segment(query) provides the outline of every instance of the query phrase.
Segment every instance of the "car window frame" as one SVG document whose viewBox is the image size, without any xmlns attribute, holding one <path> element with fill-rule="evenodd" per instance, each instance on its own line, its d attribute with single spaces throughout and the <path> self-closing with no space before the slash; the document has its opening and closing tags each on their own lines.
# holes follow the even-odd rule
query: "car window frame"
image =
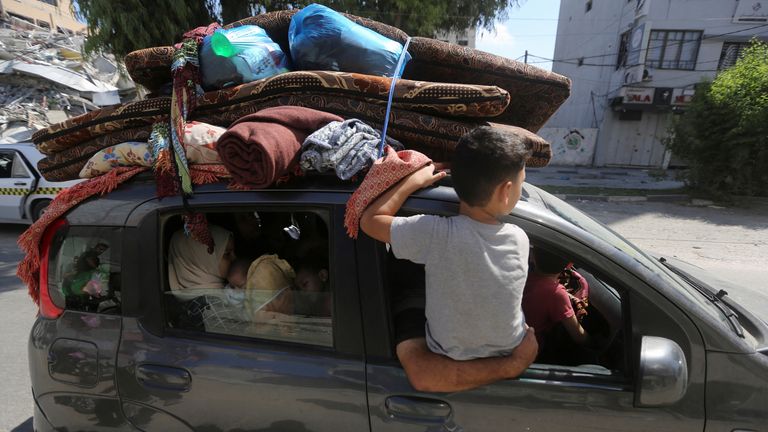
<svg viewBox="0 0 768 432">
<path fill-rule="evenodd" d="M 333 347 L 327 347 L 276 340 L 233 335 L 215 334 L 178 329 L 166 328 L 162 287 L 167 286 L 167 269 L 163 251 L 158 248 L 142 248 L 140 239 L 149 239 L 157 245 L 163 238 L 162 226 L 166 220 L 186 210 L 180 197 L 148 200 L 133 210 L 127 222 L 135 224 L 138 229 L 132 246 L 137 254 L 141 250 L 142 261 L 155 270 L 138 273 L 134 282 L 141 288 L 126 300 L 132 315 L 139 318 L 141 325 L 151 334 L 161 337 L 173 337 L 227 344 L 257 344 L 302 349 L 331 351 L 340 354 L 362 355 L 363 350 L 362 319 L 360 314 L 356 274 L 340 276 L 339 269 L 343 267 L 340 259 L 354 260 L 354 245 L 343 232 L 344 206 L 349 194 L 335 192 L 295 190 L 221 191 L 203 191 L 194 195 L 194 210 L 205 213 L 209 212 L 246 211 L 269 207 L 277 211 L 305 211 L 309 209 L 328 209 L 328 221 L 330 261 L 329 265 L 335 269 L 333 304 Z M 333 259 L 337 252 L 340 258 Z"/>
<path fill-rule="evenodd" d="M 540 364 L 535 363 L 519 377 L 523 380 L 550 383 L 552 376 L 558 376 L 558 380 L 552 381 L 558 385 L 593 386 L 620 391 L 633 391 L 636 379 L 635 350 L 636 339 L 632 329 L 632 319 L 628 295 L 622 291 L 627 290 L 626 283 L 619 281 L 617 277 L 607 275 L 608 270 L 623 273 L 626 278 L 630 278 L 631 274 L 608 259 L 600 255 L 588 246 L 565 234 L 534 220 L 512 214 L 505 220 L 519 226 L 531 237 L 555 250 L 562 251 L 565 245 L 572 245 L 581 250 L 590 251 L 595 256 L 584 258 L 581 253 L 579 263 L 587 266 L 593 275 L 621 292 L 622 298 L 622 315 L 624 339 L 624 366 L 620 375 L 608 375 L 583 371 L 571 366 Z M 363 310 L 366 335 L 366 351 L 371 358 L 386 359 L 386 363 L 399 366 L 394 349 L 393 325 L 389 302 L 386 298 L 384 283 L 386 277 L 382 263 L 384 246 L 361 233 L 361 238 L 357 241 L 365 252 L 359 252 L 361 264 L 360 272 L 364 274 L 375 274 L 378 288 L 373 291 L 378 295 L 371 295 L 370 291 L 363 299 Z M 397 214 L 431 214 L 443 216 L 452 216 L 458 214 L 458 203 L 420 197 L 410 197 Z M 364 256 L 376 257 L 363 263 Z M 633 283 L 644 283 L 638 279 L 633 277 Z"/>
</svg>

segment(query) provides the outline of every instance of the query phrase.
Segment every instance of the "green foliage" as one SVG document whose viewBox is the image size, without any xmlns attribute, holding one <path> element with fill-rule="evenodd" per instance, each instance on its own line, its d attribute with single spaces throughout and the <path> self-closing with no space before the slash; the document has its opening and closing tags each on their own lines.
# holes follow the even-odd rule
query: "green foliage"
<svg viewBox="0 0 768 432">
<path fill-rule="evenodd" d="M 710 83 L 703 83 L 698 87 L 690 107 L 674 124 L 672 138 L 668 141 L 672 151 L 688 160 L 690 164 L 689 182 L 696 188 L 721 196 L 731 194 L 755 196 L 768 196 L 768 44 L 754 41 L 733 67 L 721 73 Z"/>
<path fill-rule="evenodd" d="M 474 26 L 492 30 L 495 19 L 505 19 L 508 8 L 519 5 L 520 0 L 434 0 L 425 2 L 420 0 L 381 0 L 374 2 L 363 0 L 302 0 L 298 1 L 248 0 L 158 0 L 150 2 L 145 0 L 78 0 L 80 14 L 87 22 L 89 35 L 84 48 L 87 53 L 105 50 L 121 57 L 134 50 L 155 46 L 169 45 L 178 42 L 184 31 L 216 21 L 227 23 L 262 12 L 298 8 L 313 3 L 325 4 L 335 10 L 373 19 L 399 28 L 412 36 L 433 37 L 438 31 L 461 30 Z"/>
<path fill-rule="evenodd" d="M 206 25 L 213 21 L 211 10 L 206 2 L 163 0 L 146 1 L 142 0 L 122 0 L 118 2 L 109 0 L 78 0 L 80 16 L 87 22 L 88 34 L 84 47 L 85 54 L 102 51 L 110 52 L 120 58 L 132 51 L 147 47 L 171 45 L 179 41 L 182 34 L 186 31 L 201 25 Z"/>
</svg>

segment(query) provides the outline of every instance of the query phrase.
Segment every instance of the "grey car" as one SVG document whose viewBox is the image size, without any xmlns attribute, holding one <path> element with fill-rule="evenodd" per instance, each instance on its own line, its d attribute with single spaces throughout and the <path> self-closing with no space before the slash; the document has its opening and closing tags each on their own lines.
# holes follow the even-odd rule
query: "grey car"
<svg viewBox="0 0 768 432">
<path fill-rule="evenodd" d="M 34 425 L 36 431 L 144 430 L 149 431 L 584 431 L 768 431 L 768 324 L 728 297 L 728 287 L 711 283 L 704 270 L 666 258 L 649 256 L 596 221 L 544 191 L 526 183 L 521 201 L 506 220 L 524 229 L 534 245 L 569 258 L 590 286 L 588 313 L 582 324 L 598 343 L 585 350 L 564 347 L 557 358 L 534 363 L 518 378 L 458 393 L 426 393 L 413 390 L 394 353 L 399 304 L 423 290 L 423 267 L 395 259 L 386 246 L 363 235 L 352 241 L 343 226 L 345 205 L 355 186 L 313 179 L 261 191 L 231 191 L 223 185 L 200 186 L 186 207 L 180 198 L 157 199 L 151 178 L 137 178 L 108 195 L 82 203 L 50 227 L 42 240 L 41 307 L 29 339 L 30 373 L 35 404 Z M 175 234 L 183 229 L 182 216 L 191 210 L 206 214 L 208 222 L 232 233 L 236 255 L 251 262 L 247 275 L 256 285 L 171 289 L 170 263 L 180 258 L 174 250 Z M 299 280 L 307 257 L 322 255 L 327 276 L 318 291 L 299 286 L 259 285 L 260 265 L 269 261 L 273 272 L 286 261 L 295 271 L 285 279 Z M 456 215 L 459 202 L 448 180 L 407 200 L 401 214 Z M 285 293 L 291 293 L 291 309 L 274 306 Z"/>
</svg>

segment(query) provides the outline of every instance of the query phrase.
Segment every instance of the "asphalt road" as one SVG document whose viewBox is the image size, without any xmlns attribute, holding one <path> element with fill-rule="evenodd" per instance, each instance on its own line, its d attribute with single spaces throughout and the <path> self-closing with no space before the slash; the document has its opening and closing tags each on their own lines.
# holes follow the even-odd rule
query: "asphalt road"
<svg viewBox="0 0 768 432">
<path fill-rule="evenodd" d="M 626 238 L 643 248 L 665 255 L 679 258 L 719 274 L 750 289 L 752 294 L 736 299 L 757 309 L 762 316 L 768 317 L 768 216 L 768 206 L 745 208 L 693 207 L 670 203 L 628 203 L 577 201 L 572 204 L 607 224 Z M 15 243 L 24 226 L 0 225 L 0 330 L 0 363 L 2 370 L 0 389 L 0 431 L 24 432 L 32 431 L 31 422 L 32 404 L 27 361 L 27 337 L 37 309 L 28 296 L 26 290 L 15 276 L 15 268 L 22 255 Z"/>
</svg>

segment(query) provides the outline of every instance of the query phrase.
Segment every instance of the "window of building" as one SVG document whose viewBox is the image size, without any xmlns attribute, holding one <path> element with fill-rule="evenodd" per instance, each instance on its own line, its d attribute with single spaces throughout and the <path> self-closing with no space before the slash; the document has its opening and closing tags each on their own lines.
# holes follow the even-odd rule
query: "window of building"
<svg viewBox="0 0 768 432">
<path fill-rule="evenodd" d="M 586 4 L 586 8 L 585 13 L 590 11 L 592 8 L 592 0 L 587 0 Z"/>
<path fill-rule="evenodd" d="M 166 320 L 169 328 L 203 333 L 255 338 L 329 347 L 333 346 L 332 321 L 332 287 L 334 278 L 331 274 L 328 231 L 329 211 L 321 209 L 307 209 L 300 211 L 282 211 L 271 207 L 230 213 L 208 213 L 207 217 L 215 245 L 213 254 L 207 254 L 205 246 L 186 236 L 180 217 L 173 216 L 165 225 L 167 268 L 167 287 L 164 293 Z"/>
<path fill-rule="evenodd" d="M 734 66 L 738 59 L 742 57 L 744 50 L 751 44 L 748 42 L 724 42 L 722 48 L 717 70 L 724 70 Z"/>
<path fill-rule="evenodd" d="M 56 0 L 37 0 L 43 3 L 45 3 L 54 6 L 54 7 L 58 7 L 58 1 Z"/>
<path fill-rule="evenodd" d="M 629 46 L 629 41 L 631 30 L 629 30 L 623 33 L 622 33 L 620 37 L 619 48 L 616 66 L 616 70 L 622 67 L 626 66 L 628 56 Z"/>
<path fill-rule="evenodd" d="M 458 43 L 458 45 L 463 46 L 468 46 L 468 40 L 459 40 Z"/>
<path fill-rule="evenodd" d="M 663 69 L 676 69 L 691 70 L 695 69 L 696 62 L 702 35 L 702 31 L 651 30 L 646 60 L 646 65 L 649 67 Z"/>
<path fill-rule="evenodd" d="M 628 109 L 619 111 L 619 120 L 624 121 L 642 121 L 642 116 L 643 110 L 634 110 Z"/>
<path fill-rule="evenodd" d="M 50 29 L 50 23 L 46 21 L 42 20 L 37 20 L 37 25 L 42 28 L 46 29 Z"/>
<path fill-rule="evenodd" d="M 57 306 L 71 310 L 101 313 L 120 313 L 121 297 L 121 247 L 119 239 L 119 229 L 107 228 L 73 228 L 59 230 L 53 238 L 48 266 L 48 287 L 52 300 Z"/>
</svg>

